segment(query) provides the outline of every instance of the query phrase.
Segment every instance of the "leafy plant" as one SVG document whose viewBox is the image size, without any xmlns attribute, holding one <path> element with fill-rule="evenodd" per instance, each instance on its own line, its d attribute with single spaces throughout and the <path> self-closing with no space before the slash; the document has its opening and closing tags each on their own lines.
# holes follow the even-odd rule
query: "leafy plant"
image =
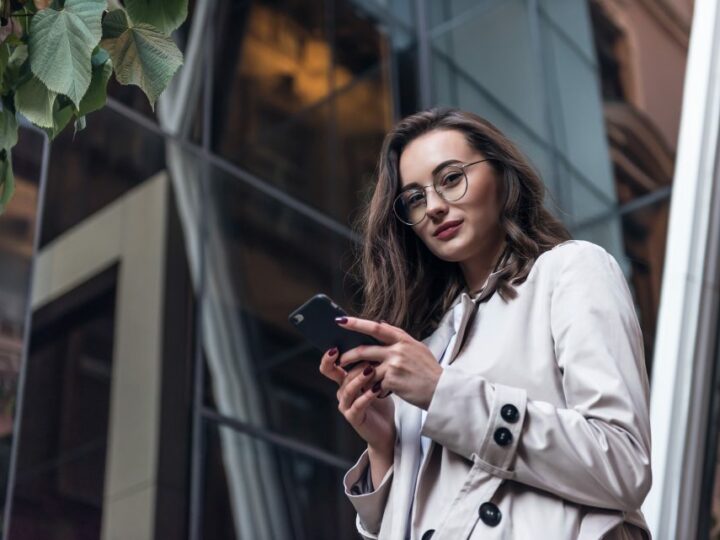
<svg viewBox="0 0 720 540">
<path fill-rule="evenodd" d="M 117 0 L 0 0 L 0 150 L 0 215 L 4 211 L 14 191 L 11 150 L 18 140 L 18 113 L 43 130 L 53 139 L 72 122 L 76 133 L 85 127 L 87 115 L 103 107 L 107 99 L 107 84 L 112 72 L 121 85 L 138 85 L 146 95 L 153 109 L 156 101 L 183 62 L 183 56 L 169 35 L 187 18 L 187 0 L 125 0 L 124 5 Z"/>
</svg>

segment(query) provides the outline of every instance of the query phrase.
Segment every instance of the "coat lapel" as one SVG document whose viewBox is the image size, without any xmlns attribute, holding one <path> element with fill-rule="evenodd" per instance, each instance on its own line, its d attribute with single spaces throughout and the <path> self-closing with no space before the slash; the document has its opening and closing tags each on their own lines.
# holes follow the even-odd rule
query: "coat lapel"
<svg viewBox="0 0 720 540">
<path fill-rule="evenodd" d="M 458 329 L 458 336 L 454 343 L 452 351 L 448 351 L 448 360 L 445 364 L 449 365 L 453 363 L 464 342 L 466 336 L 466 332 L 477 313 L 479 304 L 486 302 L 492 297 L 493 293 L 490 292 L 496 281 L 500 271 L 496 271 L 488 276 L 482 292 L 473 298 L 468 294 L 466 289 L 461 292 L 459 296 L 459 300 L 464 305 L 460 322 Z"/>
<path fill-rule="evenodd" d="M 412 500 L 420 483 L 422 474 L 437 443 L 432 440 L 422 463 L 419 463 L 421 454 L 420 437 L 422 426 L 422 409 L 398 399 L 399 409 L 399 422 L 401 433 L 399 449 L 397 478 L 404 479 L 393 484 L 393 519 L 389 538 L 396 539 L 405 538 L 405 530 L 411 517 L 410 513 Z M 453 361 L 461 345 L 464 335 L 479 302 L 484 302 L 490 295 L 486 293 L 490 281 L 496 274 L 491 274 L 482 293 L 475 300 L 464 290 L 458 294 L 432 334 L 421 341 L 428 347 L 439 362 L 454 333 L 453 322 L 453 309 L 460 302 L 464 303 L 458 331 L 459 335 L 449 355 L 449 364 Z"/>
<path fill-rule="evenodd" d="M 405 530 L 407 526 L 407 521 L 410 517 L 411 503 L 414 496 L 420 457 L 420 436 L 422 417 L 422 409 L 398 399 L 401 408 L 399 425 L 401 430 L 400 445 L 399 467 L 396 478 L 403 478 L 402 482 L 395 482 L 393 496 L 394 500 L 393 519 L 390 539 L 405 539 Z M 450 316 L 451 312 L 447 312 L 434 332 L 423 340 L 435 357 L 439 360 L 453 334 L 452 321 Z"/>
</svg>

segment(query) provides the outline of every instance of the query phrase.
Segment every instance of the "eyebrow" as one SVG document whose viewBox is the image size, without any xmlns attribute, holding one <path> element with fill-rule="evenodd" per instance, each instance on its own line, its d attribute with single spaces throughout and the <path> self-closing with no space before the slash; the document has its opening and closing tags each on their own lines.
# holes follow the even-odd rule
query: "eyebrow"
<svg viewBox="0 0 720 540">
<path fill-rule="evenodd" d="M 431 174 L 433 177 L 440 171 L 447 166 L 451 164 L 457 163 L 461 163 L 463 161 L 456 159 L 449 159 L 440 163 L 433 169 Z M 419 187 L 421 185 L 417 182 L 411 182 L 402 188 L 399 193 L 402 193 L 412 188 Z"/>
</svg>

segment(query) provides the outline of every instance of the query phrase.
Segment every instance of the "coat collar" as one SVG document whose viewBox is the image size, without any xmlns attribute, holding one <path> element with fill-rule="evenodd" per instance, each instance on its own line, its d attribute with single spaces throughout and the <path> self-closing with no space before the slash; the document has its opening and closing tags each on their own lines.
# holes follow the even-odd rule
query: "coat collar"
<svg viewBox="0 0 720 540">
<path fill-rule="evenodd" d="M 493 272 L 487 277 L 483 286 L 481 292 L 471 295 L 466 284 L 456 296 L 451 304 L 449 312 L 453 308 L 466 297 L 473 302 L 484 301 L 489 295 L 490 290 L 497 280 L 499 275 L 505 268 L 503 267 Z"/>
</svg>

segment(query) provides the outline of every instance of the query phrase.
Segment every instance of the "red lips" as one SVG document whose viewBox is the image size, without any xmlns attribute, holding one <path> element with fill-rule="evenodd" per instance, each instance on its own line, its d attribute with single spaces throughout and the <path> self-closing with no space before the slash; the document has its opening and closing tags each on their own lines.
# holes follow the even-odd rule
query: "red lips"
<svg viewBox="0 0 720 540">
<path fill-rule="evenodd" d="M 445 223 L 444 223 L 437 228 L 433 234 L 433 236 L 437 236 L 439 233 L 448 228 L 458 225 L 463 222 L 461 221 L 463 220 L 456 220 L 452 221 L 449 221 Z"/>
</svg>

